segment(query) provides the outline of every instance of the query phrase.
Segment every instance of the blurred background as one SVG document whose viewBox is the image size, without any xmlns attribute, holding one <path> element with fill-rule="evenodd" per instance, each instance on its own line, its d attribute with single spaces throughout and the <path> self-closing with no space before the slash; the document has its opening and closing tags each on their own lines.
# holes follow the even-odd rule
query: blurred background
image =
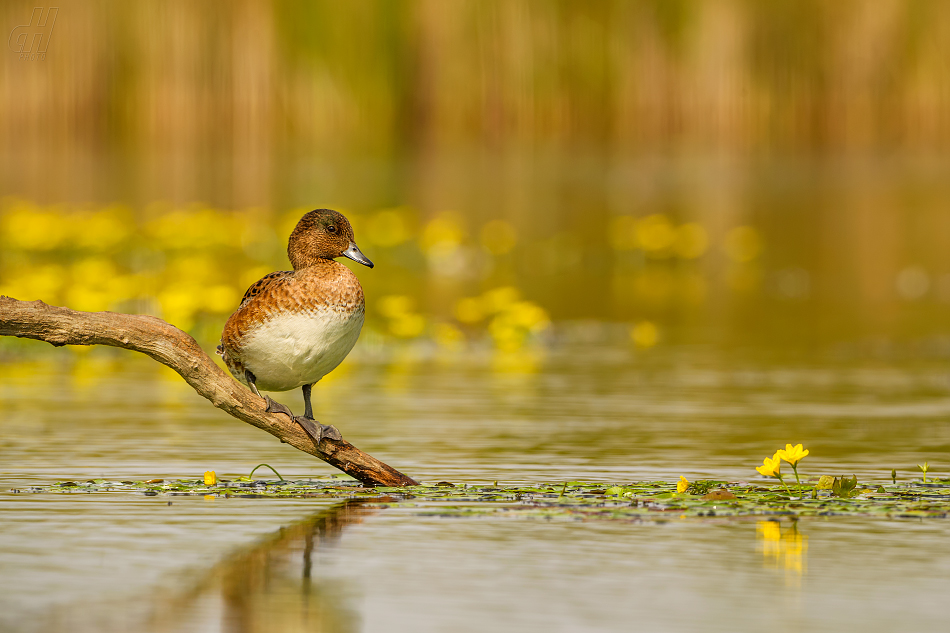
<svg viewBox="0 0 950 633">
<path fill-rule="evenodd" d="M 950 160 L 950 5 L 940 1 L 660 0 L 597 2 L 498 0 L 460 1 L 78 2 L 62 1 L 42 60 L 22 56 L 12 38 L 0 59 L 0 293 L 83 309 L 146 312 L 164 317 L 211 346 L 248 285 L 268 271 L 287 268 L 286 237 L 303 212 L 318 207 L 338 208 L 352 219 L 360 246 L 378 268 L 357 270 L 368 296 L 367 344 L 406 341 L 457 351 L 478 344 L 507 352 L 559 340 L 611 341 L 641 349 L 677 342 L 805 347 L 847 341 L 923 340 L 943 347 L 950 302 Z M 12 1 L 0 6 L 4 36 L 31 19 L 34 3 Z"/>
<path fill-rule="evenodd" d="M 553 482 L 755 478 L 754 467 L 788 441 L 810 449 L 801 478 L 856 475 L 863 484 L 920 481 L 919 463 L 946 477 L 950 441 L 950 3 L 945 0 L 394 0 L 60 1 L 44 53 L 31 39 L 48 13 L 31 1 L 0 5 L 0 294 L 81 309 L 155 314 L 191 332 L 210 353 L 248 285 L 270 271 L 287 269 L 286 238 L 304 212 L 326 206 L 346 213 L 374 270 L 349 262 L 367 292 L 367 322 L 353 354 L 315 389 L 314 413 L 358 446 L 423 482 Z M 861 622 L 862 630 L 939 629 L 950 561 L 945 528 L 904 521 L 814 521 L 758 532 L 750 523 L 625 524 L 426 518 L 392 509 L 315 553 L 311 594 L 309 540 L 305 573 L 252 552 L 228 568 L 224 602 L 197 602 L 194 630 L 315 630 L 307 613 L 325 614 L 326 630 L 400 630 L 499 630 L 531 617 L 536 630 L 628 630 L 633 617 L 659 631 L 761 630 L 791 606 L 801 630 L 847 630 L 830 622 Z M 169 369 L 118 349 L 63 348 L 0 336 L 0 631 L 183 630 L 181 626 L 94 625 L 142 606 L 170 614 L 156 586 L 185 587 L 170 570 L 191 570 L 315 509 L 315 498 L 280 506 L 245 499 L 130 498 L 8 493 L 57 480 L 198 478 L 208 469 L 230 479 L 265 461 L 291 479 L 328 475 L 333 469 L 216 410 Z M 276 398 L 300 411 L 300 391 Z M 780 551 L 795 551 L 776 578 Z"/>
</svg>

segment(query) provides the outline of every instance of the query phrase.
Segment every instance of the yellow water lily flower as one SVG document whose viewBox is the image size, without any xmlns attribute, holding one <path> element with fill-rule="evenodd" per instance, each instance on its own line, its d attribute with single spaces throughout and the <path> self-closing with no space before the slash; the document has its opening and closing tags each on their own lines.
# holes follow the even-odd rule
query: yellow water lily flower
<svg viewBox="0 0 950 633">
<path fill-rule="evenodd" d="M 216 485 L 216 475 L 215 471 L 206 471 L 204 474 L 204 484 L 207 486 L 212 486 Z"/>
<path fill-rule="evenodd" d="M 800 443 L 793 447 L 791 444 L 786 444 L 786 448 L 780 450 L 775 454 L 793 466 L 797 465 L 797 462 L 809 454 L 809 450 L 803 450 L 803 445 Z"/>
<path fill-rule="evenodd" d="M 764 458 L 762 466 L 756 467 L 756 470 L 762 475 L 770 477 L 780 477 L 781 457 L 778 451 L 772 458 Z"/>
<path fill-rule="evenodd" d="M 679 480 L 677 484 L 677 493 L 684 493 L 688 489 L 689 483 L 687 479 L 683 476 L 680 476 Z"/>
</svg>

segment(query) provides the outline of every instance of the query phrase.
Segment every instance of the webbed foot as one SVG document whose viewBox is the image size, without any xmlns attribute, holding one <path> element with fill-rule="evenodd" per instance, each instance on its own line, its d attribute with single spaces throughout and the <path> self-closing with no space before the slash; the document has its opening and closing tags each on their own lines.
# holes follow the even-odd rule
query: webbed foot
<svg viewBox="0 0 950 633">
<path fill-rule="evenodd" d="M 272 400 L 269 396 L 265 396 L 265 400 L 267 405 L 264 411 L 274 413 L 283 413 L 287 415 L 293 420 L 295 417 L 291 410 L 284 404 Z"/>
<path fill-rule="evenodd" d="M 295 422 L 300 425 L 316 444 L 323 439 L 342 440 L 342 436 L 338 429 L 334 426 L 321 424 L 312 418 L 305 416 L 295 416 L 287 406 L 273 400 L 268 396 L 265 397 L 267 405 L 265 411 L 273 413 L 283 413 L 287 415 Z"/>
<path fill-rule="evenodd" d="M 336 427 L 331 425 L 323 425 L 311 418 L 303 416 L 296 416 L 292 419 L 299 424 L 317 444 L 323 439 L 342 440 L 342 435 Z"/>
</svg>

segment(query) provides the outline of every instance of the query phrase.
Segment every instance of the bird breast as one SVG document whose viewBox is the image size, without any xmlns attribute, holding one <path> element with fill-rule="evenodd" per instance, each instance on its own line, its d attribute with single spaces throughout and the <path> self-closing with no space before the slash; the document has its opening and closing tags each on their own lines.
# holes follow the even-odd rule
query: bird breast
<svg viewBox="0 0 950 633">
<path fill-rule="evenodd" d="M 274 391 L 285 391 L 316 382 L 340 364 L 356 343 L 363 323 L 364 315 L 363 310 L 349 310 L 328 306 L 322 306 L 299 312 L 272 314 L 249 334 L 241 349 L 242 364 L 255 375 L 259 389 Z"/>
</svg>

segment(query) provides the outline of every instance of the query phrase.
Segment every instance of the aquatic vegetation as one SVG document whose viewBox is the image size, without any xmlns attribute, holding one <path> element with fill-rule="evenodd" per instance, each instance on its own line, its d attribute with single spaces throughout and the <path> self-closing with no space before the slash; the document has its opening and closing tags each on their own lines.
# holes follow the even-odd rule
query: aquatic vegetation
<svg viewBox="0 0 950 633">
<path fill-rule="evenodd" d="M 512 220 L 497 218 L 477 222 L 459 211 L 436 212 L 427 219 L 411 207 L 403 206 L 372 210 L 344 210 L 380 265 L 365 281 L 368 300 L 366 334 L 375 344 L 431 344 L 437 349 L 459 354 L 475 344 L 503 354 L 543 347 L 557 318 L 579 318 L 571 304 L 570 315 L 558 314 L 571 301 L 537 280 L 583 268 L 583 260 L 596 254 L 603 266 L 612 266 L 610 298 L 584 305 L 588 318 L 618 320 L 613 307 L 636 317 L 627 324 L 631 346 L 642 349 L 655 347 L 668 338 L 664 314 L 677 305 L 692 310 L 702 306 L 709 288 L 726 280 L 703 263 L 703 258 L 725 255 L 735 268 L 725 276 L 760 275 L 759 261 L 765 242 L 758 229 L 742 225 L 717 236 L 695 221 L 682 222 L 667 213 L 615 217 L 600 234 L 579 238 L 563 231 L 544 238 L 524 233 Z M 204 204 L 175 205 L 158 201 L 136 208 L 123 205 L 44 205 L 8 196 L 0 200 L 0 294 L 88 311 L 107 310 L 154 314 L 191 333 L 201 344 L 216 344 L 221 325 L 249 285 L 268 272 L 287 268 L 284 240 L 306 209 L 223 209 Z"/>
<path fill-rule="evenodd" d="M 709 491 L 717 492 L 713 489 L 719 489 L 723 484 L 723 482 L 714 480 L 698 480 L 700 481 L 693 482 L 689 484 L 686 491 L 690 494 L 704 496 L 711 492 Z"/>
<path fill-rule="evenodd" d="M 786 448 L 778 451 L 777 453 L 781 458 L 784 461 L 795 467 L 800 460 L 809 454 L 809 450 L 803 450 L 803 444 L 798 444 L 794 447 L 790 444 L 786 444 Z"/>
<path fill-rule="evenodd" d="M 803 444 L 798 444 L 794 447 L 790 444 L 786 444 L 786 448 L 781 450 L 777 451 L 776 456 L 777 455 L 792 466 L 796 479 L 797 484 L 801 489 L 801 482 L 797 470 L 797 465 L 800 460 L 809 454 L 809 450 L 803 450 Z"/>
<path fill-rule="evenodd" d="M 792 445 L 787 443 L 785 449 L 780 449 L 770 458 L 764 458 L 762 466 L 756 467 L 757 472 L 767 477 L 774 477 L 780 480 L 791 498 L 791 492 L 785 484 L 780 471 L 782 461 L 789 463 L 794 471 L 799 492 L 804 488 L 797 472 L 797 465 L 804 457 L 808 456 L 810 451 L 803 448 L 802 444 Z M 812 499 L 818 498 L 819 491 L 826 491 L 836 497 L 846 499 L 853 498 L 860 493 L 856 476 L 846 477 L 834 477 L 827 475 L 822 475 L 812 488 Z M 923 473 L 923 484 L 927 485 L 927 474 L 930 465 L 926 462 L 918 467 Z M 890 476 L 892 484 L 896 486 L 896 469 L 892 469 Z M 875 491 L 882 494 L 887 492 L 883 486 L 879 486 Z"/>
<path fill-rule="evenodd" d="M 368 488 L 344 475 L 316 479 L 251 481 L 249 477 L 221 478 L 211 487 L 201 479 L 181 480 L 114 481 L 99 479 L 82 482 L 69 481 L 14 490 L 19 493 L 50 494 L 133 494 L 151 496 L 211 496 L 217 498 L 272 498 L 295 497 L 334 499 L 361 499 L 378 506 L 417 514 L 460 517 L 488 515 L 516 518 L 537 518 L 571 520 L 659 520 L 696 518 L 787 517 L 827 517 L 950 518 L 950 479 L 926 484 L 914 483 L 886 487 L 884 492 L 859 487 L 855 477 L 839 483 L 842 495 L 830 490 L 815 490 L 813 497 L 791 500 L 773 487 L 753 483 L 702 481 L 706 494 L 678 493 L 678 483 L 657 481 L 629 482 L 611 486 L 596 482 L 573 481 L 530 485 L 458 484 L 444 482 L 399 488 Z"/>
<path fill-rule="evenodd" d="M 520 290 L 511 286 L 503 286 L 487 291 L 479 296 L 462 298 L 456 302 L 454 313 L 459 322 L 471 327 L 487 322 L 487 329 L 496 348 L 503 352 L 515 351 L 536 340 L 538 336 L 550 326 L 550 318 L 546 310 L 534 302 L 522 299 Z"/>
<path fill-rule="evenodd" d="M 623 215 L 615 217 L 612 222 L 609 237 L 611 245 L 618 251 L 627 251 L 640 250 L 650 257 L 656 259 L 675 257 L 688 260 L 698 258 L 706 252 L 709 240 L 706 230 L 700 224 L 689 222 L 677 226 L 672 219 L 664 214 L 651 214 L 641 218 Z"/>
<path fill-rule="evenodd" d="M 365 487 L 344 474 L 319 479 L 285 480 L 270 464 L 259 464 L 246 476 L 219 480 L 213 470 L 205 473 L 203 480 L 182 480 L 110 481 L 101 479 L 37 486 L 13 492 L 52 493 L 135 493 L 149 495 L 204 495 L 230 497 L 314 497 L 336 499 L 359 499 L 426 514 L 434 512 L 453 516 L 499 513 L 509 516 L 582 519 L 655 519 L 668 516 L 687 517 L 733 517 L 779 515 L 795 516 L 869 516 L 941 518 L 950 517 L 950 480 L 896 485 L 896 471 L 891 472 L 892 486 L 859 486 L 857 477 L 821 476 L 811 488 L 811 494 L 793 498 L 780 473 L 783 460 L 794 467 L 810 453 L 800 445 L 787 444 L 755 469 L 764 476 L 778 478 L 786 494 L 775 488 L 754 483 L 702 480 L 691 483 L 682 474 L 675 483 L 652 481 L 613 484 L 577 481 L 532 485 L 474 485 L 445 482 L 403 487 Z M 278 476 L 278 481 L 252 480 L 255 472 L 264 466 Z M 779 542 L 772 532 L 776 526 L 762 525 L 762 540 Z M 930 464 L 924 463 L 923 471 L 925 476 Z"/>
<path fill-rule="evenodd" d="M 809 454 L 809 450 L 803 448 L 803 445 L 800 443 L 794 446 L 790 444 L 786 444 L 785 448 L 777 450 L 774 454 L 772 458 L 764 458 L 762 466 L 755 468 L 759 473 L 765 476 L 778 478 L 790 495 L 791 493 L 781 474 L 780 470 L 782 460 L 792 466 L 798 488 L 801 492 L 802 486 L 797 469 L 798 462 Z"/>
<path fill-rule="evenodd" d="M 763 466 L 756 467 L 756 470 L 761 474 L 768 477 L 779 477 L 780 474 L 781 460 L 777 453 L 771 458 L 763 458 Z"/>
<path fill-rule="evenodd" d="M 690 485 L 688 480 L 684 476 L 680 476 L 679 480 L 677 484 L 677 493 L 682 493 L 686 492 Z"/>
<path fill-rule="evenodd" d="M 856 490 L 857 484 L 857 478 L 853 474 L 850 479 L 846 477 L 838 478 L 834 478 L 831 488 L 831 491 L 834 496 L 842 498 L 850 498 L 858 494 Z"/>
<path fill-rule="evenodd" d="M 631 327 L 630 334 L 632 340 L 637 347 L 642 348 L 647 348 L 654 347 L 659 341 L 659 329 L 656 324 L 651 321 L 642 321 L 635 324 Z"/>
<path fill-rule="evenodd" d="M 782 459 L 780 455 L 781 451 L 777 451 L 772 458 L 763 458 L 763 465 L 755 468 L 761 474 L 767 477 L 775 477 L 780 481 L 790 495 L 792 495 L 780 472 L 781 464 Z"/>
<path fill-rule="evenodd" d="M 275 468 L 266 463 L 262 463 L 254 467 L 246 477 L 239 478 L 239 480 L 247 481 L 251 481 L 255 472 L 262 467 L 265 467 L 271 470 L 278 477 L 280 481 L 284 481 L 283 477 L 280 474 Z"/>
<path fill-rule="evenodd" d="M 425 317 L 415 311 L 415 303 L 412 298 L 404 295 L 388 295 L 379 299 L 377 303 L 377 309 L 388 321 L 388 332 L 398 338 L 409 339 L 417 337 L 424 333 L 427 323 Z"/>
<path fill-rule="evenodd" d="M 187 331 L 204 344 L 216 343 L 223 319 L 234 309 L 246 288 L 266 273 L 287 267 L 284 240 L 305 209 L 294 209 L 278 214 L 268 209 L 225 210 L 198 204 L 180 207 L 155 202 L 138 211 L 121 205 L 90 209 L 59 205 L 41 206 L 27 200 L 4 198 L 0 203 L 0 294 L 88 311 L 107 310 L 154 314 Z M 367 335 L 375 341 L 430 340 L 441 349 L 459 352 L 469 345 L 487 341 L 502 354 L 538 344 L 551 323 L 550 313 L 515 285 L 492 283 L 479 271 L 493 268 L 492 259 L 504 257 L 520 244 L 517 229 L 506 220 L 488 220 L 472 238 L 460 213 L 439 213 L 427 223 L 420 223 L 412 209 L 400 207 L 361 214 L 347 211 L 358 233 L 363 231 L 383 264 L 366 282 L 378 286 L 368 293 Z M 414 278 L 438 277 L 453 300 L 435 301 L 427 287 L 400 277 L 408 269 Z M 483 279 L 481 294 L 466 297 L 472 275 Z M 388 288 L 400 288 L 398 294 L 384 292 Z"/>
</svg>

